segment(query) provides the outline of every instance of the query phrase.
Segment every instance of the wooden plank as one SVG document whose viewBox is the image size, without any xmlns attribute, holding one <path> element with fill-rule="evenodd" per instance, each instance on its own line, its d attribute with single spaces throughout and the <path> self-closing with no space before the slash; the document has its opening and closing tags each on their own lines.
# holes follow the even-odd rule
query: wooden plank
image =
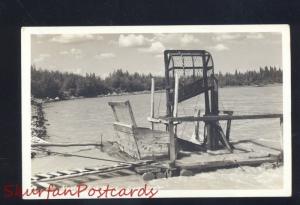
<svg viewBox="0 0 300 205">
<path fill-rule="evenodd" d="M 114 117 L 117 122 L 119 122 L 119 119 L 117 115 L 116 110 L 114 106 L 111 106 L 111 107 L 113 111 Z"/>
<path fill-rule="evenodd" d="M 128 102 L 128 100 L 126 101 L 118 101 L 108 102 L 109 105 L 113 107 L 114 106 L 121 106 L 126 107 Z"/>
<path fill-rule="evenodd" d="M 224 168 L 232 166 L 253 166 L 262 164 L 268 162 L 270 163 L 278 161 L 277 160 L 277 158 L 273 157 L 263 157 L 261 158 L 252 158 L 236 160 L 222 160 L 218 161 L 198 162 L 195 161 L 193 162 L 184 163 L 186 162 L 176 161 L 175 164 L 176 166 L 181 168 L 184 169 L 193 169 L 202 170 L 209 169 Z"/>
<path fill-rule="evenodd" d="M 138 127 L 137 126 L 134 116 L 131 105 L 129 101 L 126 101 L 127 107 L 128 105 L 129 113 L 131 118 L 132 124 L 134 127 Z"/>
<path fill-rule="evenodd" d="M 227 141 L 227 139 L 222 129 L 219 124 L 219 123 L 215 126 L 217 126 L 217 130 L 218 129 L 221 136 L 220 135 L 221 138 L 227 149 L 228 150 L 232 153 L 233 151 L 229 143 L 229 141 Z"/>
<path fill-rule="evenodd" d="M 52 176 L 53 175 L 45 174 L 35 174 L 35 176 L 42 178 L 51 178 Z"/>
<path fill-rule="evenodd" d="M 51 176 L 54 177 L 62 176 L 62 174 L 57 172 L 48 172 L 47 174 L 53 175 Z"/>
<path fill-rule="evenodd" d="M 128 125 L 120 123 L 114 123 L 113 126 L 116 132 L 117 131 L 122 132 L 130 134 L 133 134 L 134 132 L 132 125 Z"/>
</svg>

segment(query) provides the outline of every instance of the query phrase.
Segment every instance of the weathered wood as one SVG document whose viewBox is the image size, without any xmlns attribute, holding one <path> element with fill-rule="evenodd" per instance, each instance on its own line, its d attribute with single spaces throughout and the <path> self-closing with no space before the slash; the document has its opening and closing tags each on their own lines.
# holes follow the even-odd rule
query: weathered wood
<svg viewBox="0 0 300 205">
<path fill-rule="evenodd" d="M 257 115 L 220 115 L 208 116 L 196 117 L 192 116 L 180 117 L 173 117 L 167 118 L 167 120 L 172 121 L 177 121 L 181 122 L 186 121 L 212 121 L 231 120 L 242 120 L 259 119 L 274 118 L 278 118 L 282 117 L 282 114 L 259 114 Z"/>
<path fill-rule="evenodd" d="M 169 70 L 169 65 L 171 58 L 168 58 L 168 51 L 164 51 L 164 55 L 165 71 L 165 78 L 166 100 L 166 114 L 169 118 L 171 115 L 171 106 L 172 106 L 170 102 L 171 102 L 170 97 L 170 87 Z"/>
<path fill-rule="evenodd" d="M 169 125 L 169 135 L 170 139 L 169 152 L 169 156 L 171 163 L 175 162 L 176 158 L 176 140 L 174 132 L 174 126 L 172 122 L 170 122 Z"/>
<path fill-rule="evenodd" d="M 180 168 L 185 169 L 195 169 L 200 170 L 211 169 L 224 168 L 232 166 L 243 166 L 241 165 L 249 166 L 253 166 L 262 164 L 268 162 L 270 163 L 278 161 L 277 160 L 277 158 L 273 157 L 263 157 L 261 158 L 248 158 L 237 160 L 223 160 L 219 161 L 199 162 L 193 162 L 185 163 L 177 161 L 176 161 L 175 165 Z"/>
<path fill-rule="evenodd" d="M 173 113 L 173 117 L 177 117 L 178 107 L 178 99 L 179 79 L 177 73 L 175 76 L 175 87 L 174 92 L 175 90 L 174 95 L 174 106 Z"/>
<path fill-rule="evenodd" d="M 154 118 L 148 117 L 147 120 L 154 123 L 160 123 L 168 125 L 169 121 L 167 117 L 162 117 Z M 176 125 L 181 123 L 182 122 L 174 121 L 173 120 L 173 124 Z"/>
<path fill-rule="evenodd" d="M 114 117 L 117 122 L 119 121 L 116 111 L 115 107 L 113 106 L 111 106 L 111 107 L 113 111 Z"/>
<path fill-rule="evenodd" d="M 120 121 L 117 114 L 115 107 L 119 107 L 128 108 L 129 114 L 131 119 L 132 125 L 136 127 L 137 126 L 136 123 L 133 113 L 131 106 L 129 101 L 127 100 L 128 101 L 108 102 L 108 103 L 111 107 L 113 111 L 114 116 L 116 121 L 118 122 Z"/>
<path fill-rule="evenodd" d="M 232 152 L 233 152 L 233 151 L 229 143 L 229 142 L 226 137 L 222 129 L 219 124 L 216 125 L 218 129 L 217 129 L 219 132 L 222 144 L 223 142 L 224 144 L 229 151 Z"/>
<path fill-rule="evenodd" d="M 200 124 L 198 120 L 196 123 L 195 121 L 195 138 L 196 140 L 200 140 L 199 134 L 199 130 Z M 200 115 L 200 111 L 201 113 L 200 109 L 198 110 L 196 110 L 195 117 L 199 117 Z"/>
<path fill-rule="evenodd" d="M 207 90 L 208 86 L 207 73 L 207 64 L 203 62 L 206 62 L 204 54 L 202 57 L 203 67 L 203 75 L 204 89 L 206 89 L 204 93 L 205 101 L 205 114 L 209 114 L 210 112 L 209 96 L 208 89 Z"/>
<path fill-rule="evenodd" d="M 226 131 L 226 138 L 228 142 L 230 138 L 231 123 L 231 119 L 229 120 L 227 120 Z M 234 111 L 228 111 L 225 113 L 229 115 L 232 116 L 233 112 Z"/>
<path fill-rule="evenodd" d="M 148 117 L 147 120 L 153 123 L 157 123 L 168 124 L 168 120 L 164 120 L 167 118 L 162 119 L 164 118 L 156 118 Z"/>
<path fill-rule="evenodd" d="M 213 138 L 212 137 L 213 135 L 212 130 L 213 132 L 212 125 L 213 127 L 212 123 L 206 123 L 205 126 L 207 133 L 206 132 L 207 143 L 206 145 L 208 150 L 215 150 L 213 149 L 217 146 L 215 146 L 215 142 Z"/>
<path fill-rule="evenodd" d="M 126 105 L 128 106 L 129 112 L 131 118 L 132 124 L 134 127 L 138 127 L 137 126 L 133 113 L 131 106 L 129 102 L 130 101 L 126 101 Z"/>
<path fill-rule="evenodd" d="M 258 165 L 265 162 L 277 162 L 280 158 L 280 150 L 277 150 L 271 147 L 268 147 L 262 144 L 260 144 L 254 141 L 237 141 L 233 143 L 235 148 L 232 153 L 231 153 L 224 149 L 215 151 L 207 152 L 201 152 L 201 154 L 196 153 L 192 153 L 191 157 L 183 157 L 177 160 L 175 164 L 182 168 L 190 168 L 202 170 L 203 169 L 214 168 L 218 169 L 219 168 L 229 167 L 233 165 L 250 165 L 248 166 L 254 165 Z"/>
<path fill-rule="evenodd" d="M 107 103 L 111 106 L 122 106 L 126 107 L 128 102 L 130 101 L 115 101 L 113 102 L 109 102 Z"/>
<path fill-rule="evenodd" d="M 131 125 L 129 125 L 121 123 L 115 122 L 113 125 L 113 126 L 116 132 L 117 131 L 122 132 L 130 134 L 133 134 L 134 133 L 133 126 Z"/>
</svg>

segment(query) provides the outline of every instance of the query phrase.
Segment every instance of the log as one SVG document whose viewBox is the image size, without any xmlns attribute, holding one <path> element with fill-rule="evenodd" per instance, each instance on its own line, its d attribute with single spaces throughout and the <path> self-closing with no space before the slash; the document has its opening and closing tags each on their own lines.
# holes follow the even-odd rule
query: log
<svg viewBox="0 0 300 205">
<path fill-rule="evenodd" d="M 30 146 L 35 147 L 39 146 L 44 147 L 53 146 L 62 147 L 77 146 L 103 146 L 102 144 L 96 143 L 37 143 L 33 144 Z"/>
</svg>

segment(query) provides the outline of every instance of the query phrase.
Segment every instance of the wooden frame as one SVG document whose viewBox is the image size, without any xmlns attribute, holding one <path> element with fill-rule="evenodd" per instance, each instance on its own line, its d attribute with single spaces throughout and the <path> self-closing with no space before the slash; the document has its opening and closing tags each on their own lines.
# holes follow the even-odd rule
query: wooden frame
<svg viewBox="0 0 300 205">
<path fill-rule="evenodd" d="M 119 122 L 119 120 L 115 107 L 118 106 L 122 106 L 126 107 L 129 111 L 131 121 L 131 125 L 135 127 L 137 127 L 137 126 L 133 113 L 131 106 L 129 101 L 127 100 L 128 101 L 120 102 L 122 101 L 118 102 L 108 102 L 108 103 L 111 107 L 113 111 L 114 115 L 116 121 Z"/>
<path fill-rule="evenodd" d="M 168 155 L 169 149 L 169 140 L 165 140 L 168 138 L 168 133 L 147 128 L 137 126 L 130 103 L 128 100 L 123 102 L 107 102 L 111 107 L 113 111 L 114 115 L 116 121 L 112 124 L 116 133 L 116 141 L 119 146 L 120 150 L 126 153 L 132 157 L 138 159 L 152 159 L 158 157 L 163 157 Z M 122 107 L 128 110 L 128 115 L 129 113 L 131 121 L 129 124 L 125 122 L 121 122 L 117 112 L 116 107 Z M 155 152 L 155 154 L 152 153 Z"/>
</svg>

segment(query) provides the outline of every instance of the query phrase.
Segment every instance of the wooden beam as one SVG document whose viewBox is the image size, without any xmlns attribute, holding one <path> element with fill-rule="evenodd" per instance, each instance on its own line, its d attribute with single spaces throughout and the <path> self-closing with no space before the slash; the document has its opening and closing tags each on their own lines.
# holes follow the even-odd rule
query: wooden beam
<svg viewBox="0 0 300 205">
<path fill-rule="evenodd" d="M 195 121 L 195 138 L 196 140 L 200 140 L 199 134 L 199 130 L 200 124 L 198 120 L 196 123 Z M 201 113 L 200 109 L 198 110 L 196 110 L 195 115 L 195 117 L 199 117 L 200 115 L 200 111 Z"/>
<path fill-rule="evenodd" d="M 178 100 L 179 84 L 179 78 L 177 74 L 175 76 L 175 84 L 174 93 L 175 91 L 174 96 L 174 104 L 173 113 L 173 117 L 177 117 L 178 107 Z"/>
<path fill-rule="evenodd" d="M 174 163 L 176 159 L 176 141 L 174 131 L 174 126 L 173 122 L 170 122 L 168 128 L 169 126 L 169 136 L 170 140 L 169 151 L 169 158 L 172 164 L 173 163 Z"/>
<path fill-rule="evenodd" d="M 231 121 L 231 118 L 230 120 L 227 120 L 226 131 L 226 138 L 228 142 L 230 138 Z M 232 115 L 233 115 L 233 111 L 227 111 L 227 114 Z"/>
<path fill-rule="evenodd" d="M 170 59 L 172 59 L 168 57 L 168 53 L 169 53 L 168 51 L 164 51 L 164 55 L 165 69 L 165 81 L 166 97 L 166 114 L 169 118 L 171 115 L 171 108 L 169 94 L 170 96 L 170 84 L 169 80 L 170 82 L 169 75 L 169 67 Z"/>
<path fill-rule="evenodd" d="M 114 105 L 111 105 L 112 111 L 113 109 L 113 114 L 116 121 L 119 122 L 118 116 L 117 115 L 116 110 Z"/>
<path fill-rule="evenodd" d="M 208 79 L 207 72 L 207 66 L 205 62 L 206 62 L 205 57 L 206 56 L 202 56 L 203 70 L 203 78 L 204 88 L 207 90 L 204 92 L 205 102 L 205 114 L 209 114 L 210 112 L 209 98 L 209 94 L 207 89 L 208 87 L 208 81 L 207 77 Z"/>
<path fill-rule="evenodd" d="M 193 66 L 195 67 L 189 66 L 185 66 L 186 71 L 188 69 L 202 69 L 205 67 L 201 66 Z M 173 66 L 169 68 L 167 69 L 169 70 L 182 69 L 182 67 L 180 66 Z M 209 70 L 213 68 L 213 66 L 208 66 L 206 67 L 208 71 Z"/>
<path fill-rule="evenodd" d="M 129 101 L 127 101 L 125 102 L 128 107 L 130 116 L 131 118 L 132 124 L 134 127 L 138 127 L 137 126 L 134 116 L 131 105 Z"/>
<path fill-rule="evenodd" d="M 208 116 L 196 117 L 192 116 L 180 117 L 173 117 L 167 118 L 167 120 L 172 121 L 180 121 L 178 122 L 187 121 L 211 121 L 230 120 L 244 120 L 257 119 L 276 118 L 281 118 L 282 116 L 282 114 L 259 114 L 257 115 L 218 115 Z"/>
<path fill-rule="evenodd" d="M 109 102 L 107 103 L 111 106 L 127 106 L 127 105 L 129 101 L 128 100 L 126 101 L 119 101 Z"/>
</svg>

